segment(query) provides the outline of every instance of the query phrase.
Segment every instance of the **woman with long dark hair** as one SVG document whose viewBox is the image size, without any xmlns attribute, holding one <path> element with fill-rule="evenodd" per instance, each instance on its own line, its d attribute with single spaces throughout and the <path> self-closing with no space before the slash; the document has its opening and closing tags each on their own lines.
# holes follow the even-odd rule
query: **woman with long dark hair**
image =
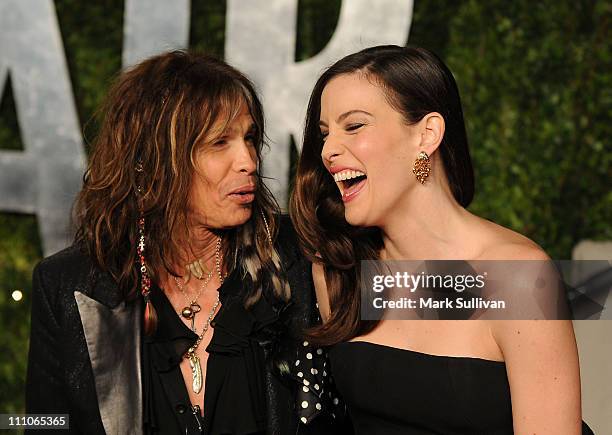
<svg viewBox="0 0 612 435">
<path fill-rule="evenodd" d="M 578 357 L 571 321 L 567 320 L 544 322 L 516 320 L 491 321 L 419 320 L 391 321 L 364 321 L 361 317 L 361 260 L 549 260 L 543 250 L 526 237 L 472 214 L 466 209 L 474 196 L 474 177 L 458 90 L 451 72 L 438 57 L 426 49 L 379 45 L 342 58 L 323 73 L 314 86 L 308 109 L 302 151 L 289 210 L 305 251 L 313 262 L 313 274 L 320 310 L 325 323 L 311 331 L 312 341 L 330 346 L 331 367 L 358 434 L 557 434 L 579 434 L 581 425 L 580 388 Z"/>
<path fill-rule="evenodd" d="M 322 411 L 324 380 L 316 381 L 312 373 L 323 371 L 321 353 L 303 343 L 301 332 L 316 321 L 310 267 L 297 250 L 297 241 L 289 220 L 282 216 L 258 172 L 264 136 L 264 118 L 258 97 L 247 77 L 222 61 L 208 56 L 176 51 L 153 57 L 122 73 L 110 90 L 100 131 L 93 148 L 75 209 L 76 237 L 72 246 L 42 261 L 34 271 L 31 336 L 27 379 L 26 412 L 70 414 L 70 433 L 108 434 L 262 434 L 325 433 L 325 424 L 313 418 Z M 304 390 L 304 381 L 319 385 L 317 390 Z"/>
</svg>

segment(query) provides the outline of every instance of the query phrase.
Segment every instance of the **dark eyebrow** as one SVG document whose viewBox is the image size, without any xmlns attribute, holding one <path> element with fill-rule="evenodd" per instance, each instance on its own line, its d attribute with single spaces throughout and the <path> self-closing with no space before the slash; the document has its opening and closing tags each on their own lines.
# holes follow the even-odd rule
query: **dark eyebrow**
<svg viewBox="0 0 612 435">
<path fill-rule="evenodd" d="M 246 130 L 246 134 L 251 134 L 256 133 L 258 129 L 257 125 L 253 122 L 249 126 Z M 229 128 L 223 132 L 221 136 L 226 136 L 230 134 L 238 133 L 239 129 L 236 128 L 232 129 Z"/>
<path fill-rule="evenodd" d="M 353 114 L 358 113 L 364 114 L 369 116 L 373 116 L 372 114 L 366 111 L 357 109 L 355 110 L 351 110 L 346 112 L 342 114 L 337 118 L 336 123 L 340 123 L 343 120 L 349 116 Z M 323 126 L 327 127 L 327 124 L 323 121 L 319 121 L 319 126 Z"/>
</svg>

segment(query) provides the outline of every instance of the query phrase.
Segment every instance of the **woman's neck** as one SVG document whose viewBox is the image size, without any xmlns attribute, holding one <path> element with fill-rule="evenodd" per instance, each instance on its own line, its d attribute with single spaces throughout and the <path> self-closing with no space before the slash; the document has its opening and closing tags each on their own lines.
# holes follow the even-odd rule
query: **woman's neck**
<svg viewBox="0 0 612 435">
<path fill-rule="evenodd" d="M 417 185 L 394 210 L 386 219 L 381 228 L 383 236 L 384 248 L 381 258 L 388 259 L 421 260 L 426 259 L 458 259 L 469 256 L 470 246 L 466 243 L 469 223 L 472 219 L 472 215 L 455 201 L 450 190 L 437 183 L 423 186 Z"/>
</svg>

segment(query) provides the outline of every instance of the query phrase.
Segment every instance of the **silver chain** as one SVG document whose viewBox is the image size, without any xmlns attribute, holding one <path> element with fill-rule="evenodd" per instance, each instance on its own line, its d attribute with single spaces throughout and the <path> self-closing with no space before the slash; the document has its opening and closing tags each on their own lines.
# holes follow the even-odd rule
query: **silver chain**
<svg viewBox="0 0 612 435">
<path fill-rule="evenodd" d="M 216 300 L 210 312 L 206 322 L 201 333 L 196 341 L 193 346 L 190 347 L 185 355 L 185 359 L 186 358 L 195 353 L 196 350 L 210 326 L 210 324 L 214 316 L 215 312 L 221 302 L 218 293 Z M 221 286 L 224 281 L 224 276 L 221 272 L 221 257 L 220 253 L 221 241 L 220 236 L 217 242 L 217 247 L 215 253 L 215 264 Z"/>
</svg>

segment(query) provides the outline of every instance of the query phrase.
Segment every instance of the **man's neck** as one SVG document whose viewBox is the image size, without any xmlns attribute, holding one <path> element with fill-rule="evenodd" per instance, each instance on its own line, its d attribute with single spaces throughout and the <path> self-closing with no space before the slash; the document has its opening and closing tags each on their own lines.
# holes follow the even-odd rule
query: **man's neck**
<svg viewBox="0 0 612 435">
<path fill-rule="evenodd" d="M 209 229 L 204 227 L 197 228 L 191 228 L 187 235 L 182 236 L 179 243 L 180 249 L 176 257 L 179 264 L 176 265 L 176 272 L 180 273 L 184 271 L 186 266 L 199 260 L 209 271 L 214 267 L 215 253 L 217 246 L 218 235 Z"/>
</svg>

